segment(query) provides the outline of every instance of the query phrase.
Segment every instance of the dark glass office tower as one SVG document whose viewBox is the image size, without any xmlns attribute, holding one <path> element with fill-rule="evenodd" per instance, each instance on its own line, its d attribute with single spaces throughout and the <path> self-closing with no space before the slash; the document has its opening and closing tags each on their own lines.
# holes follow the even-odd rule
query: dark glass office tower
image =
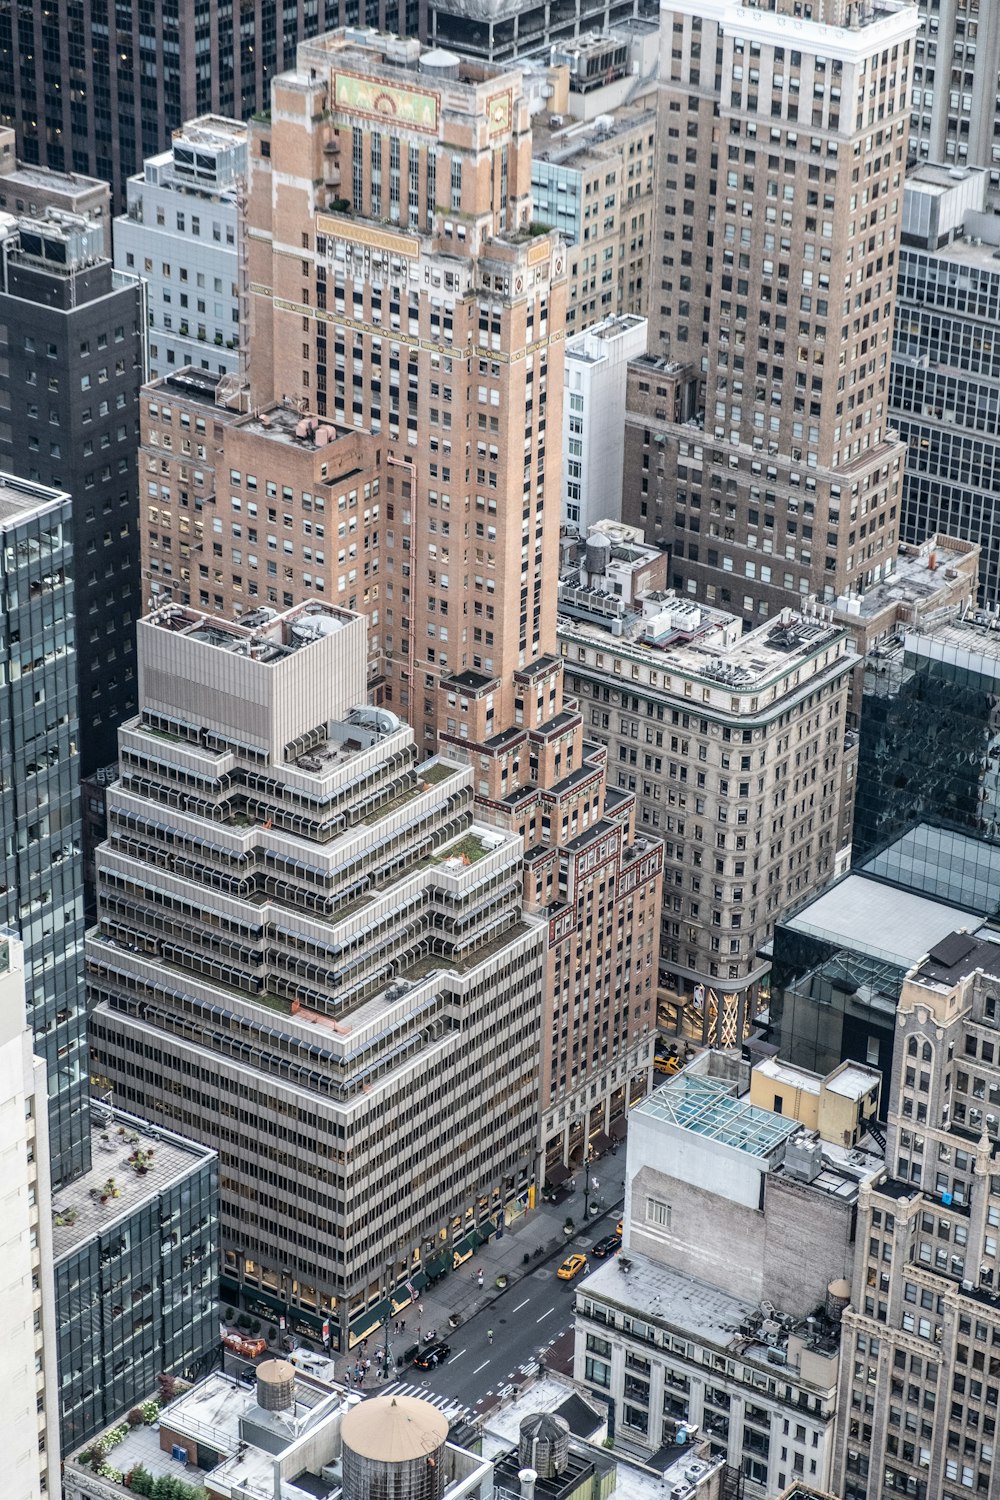
<svg viewBox="0 0 1000 1500">
<path fill-rule="evenodd" d="M 979 615 L 966 619 L 945 619 L 878 649 L 866 662 L 854 826 L 854 864 L 881 878 L 985 912 L 996 904 L 993 846 L 1000 843 L 1000 633 L 994 616 Z"/>
<path fill-rule="evenodd" d="M 4 235 L 0 275 L 0 455 L 0 468 L 71 493 L 80 731 L 80 774 L 84 777 L 116 760 L 118 725 L 136 710 L 135 623 L 140 607 L 138 521 L 138 394 L 144 375 L 145 312 L 143 287 L 137 278 L 116 271 L 104 251 L 101 225 L 78 215 L 52 210 L 39 219 L 22 218 Z"/>
<path fill-rule="evenodd" d="M 51 1173 L 54 1189 L 88 1168 L 90 1148 L 85 998 L 82 982 L 83 942 L 82 875 L 75 636 L 70 497 L 66 494 L 0 473 L 0 924 L 18 932 L 26 945 L 28 1018 L 48 1070 Z"/>
<path fill-rule="evenodd" d="M 20 0 L 0 0 L 0 123 L 16 128 L 19 157 L 27 163 L 93 175 L 111 182 L 118 211 L 125 208 L 127 178 L 141 168 L 145 158 L 167 148 L 173 128 L 206 112 L 242 118 L 268 106 L 270 77 L 295 65 L 296 42 L 342 25 L 366 25 L 396 33 L 415 34 L 421 8 L 417 0 L 242 0 L 239 6 L 217 0 L 165 0 L 156 5 L 123 4 L 115 0 L 50 0 L 44 5 L 29 5 Z"/>
</svg>

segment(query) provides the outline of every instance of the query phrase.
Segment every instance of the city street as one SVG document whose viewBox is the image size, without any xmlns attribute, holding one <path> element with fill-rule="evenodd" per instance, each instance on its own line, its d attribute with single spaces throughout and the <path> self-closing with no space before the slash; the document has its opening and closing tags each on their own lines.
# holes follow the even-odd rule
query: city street
<svg viewBox="0 0 1000 1500">
<path fill-rule="evenodd" d="M 397 1379 L 370 1392 L 380 1396 L 396 1391 L 425 1397 L 450 1415 L 472 1408 L 485 1395 L 496 1395 L 532 1371 L 538 1359 L 571 1324 L 575 1290 L 585 1278 L 581 1275 L 574 1282 L 560 1282 L 555 1272 L 565 1256 L 575 1252 L 589 1254 L 592 1245 L 613 1230 L 621 1209 L 613 1206 L 600 1216 L 592 1219 L 586 1233 L 581 1229 L 550 1255 L 542 1260 L 491 1305 L 476 1313 L 452 1335 L 439 1326 L 437 1334 L 451 1345 L 449 1360 L 434 1370 L 423 1372 L 411 1367 L 400 1372 Z M 389 1344 L 395 1356 L 407 1340 L 392 1337 Z M 486 1335 L 493 1329 L 492 1345 Z M 592 1269 L 602 1262 L 591 1260 Z"/>
</svg>

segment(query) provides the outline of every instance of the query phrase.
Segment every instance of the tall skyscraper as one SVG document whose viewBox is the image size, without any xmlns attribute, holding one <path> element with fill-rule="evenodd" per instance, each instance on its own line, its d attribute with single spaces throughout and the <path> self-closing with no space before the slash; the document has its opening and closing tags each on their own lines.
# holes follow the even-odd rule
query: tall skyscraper
<svg viewBox="0 0 1000 1500">
<path fill-rule="evenodd" d="M 5 1335 L 0 1351 L 0 1373 L 6 1394 L 0 1424 L 5 1456 L 5 1486 L 21 1500 L 39 1500 L 59 1494 L 59 1461 L 55 1305 L 52 1266 L 52 1240 L 45 1065 L 33 1052 L 33 1040 L 26 1020 L 24 948 L 16 938 L 0 931 L 0 1285 L 4 1291 Z"/>
<path fill-rule="evenodd" d="M 172 604 L 139 623 L 141 714 L 121 729 L 120 781 L 108 790 L 109 841 L 97 851 L 99 927 L 87 940 L 94 1065 L 126 1108 L 217 1147 L 220 1156 L 225 1290 L 303 1318 L 317 1333 L 328 1318 L 334 1347 L 345 1349 L 380 1324 L 390 1292 L 408 1302 L 407 1282 L 451 1268 L 453 1252 L 490 1236 L 514 1198 L 528 1199 L 538 1153 L 538 1074 L 547 924 L 522 912 L 520 839 L 474 821 L 471 771 L 446 759 L 425 757 L 394 713 L 367 706 L 366 619 L 315 600 L 279 615 L 265 608 L 238 625 Z"/>
<path fill-rule="evenodd" d="M 52 1183 L 57 1186 L 89 1166 L 89 1090 L 86 1057 L 86 1011 L 82 976 L 83 924 L 76 655 L 71 502 L 66 494 L 0 474 L 0 756 L 0 921 L 23 939 L 27 952 L 26 979 L 28 1014 L 38 1052 L 48 1066 L 49 1132 Z"/>
<path fill-rule="evenodd" d="M 251 124 L 248 264 L 255 348 L 271 355 L 250 361 L 250 404 L 257 409 L 284 398 L 380 437 L 386 474 L 379 513 L 368 521 L 369 564 L 358 596 L 385 664 L 384 702 L 411 722 L 420 747 L 459 755 L 471 768 L 479 816 L 525 840 L 525 902 L 548 917 L 549 965 L 542 1081 L 546 1154 L 554 1166 L 624 1113 L 629 1097 L 647 1087 L 652 1042 L 662 846 L 634 838 L 634 795 L 606 788 L 606 750 L 586 742 L 577 702 L 565 696 L 556 627 L 567 251 L 554 233 L 531 225 L 532 144 L 529 109 L 518 70 L 500 71 L 396 38 L 335 33 L 300 46 L 297 71 L 274 80 L 270 120 Z M 338 500 L 338 566 L 353 542 Z M 237 513 L 245 470 L 233 462 L 228 499 Z M 288 519 L 306 501 L 292 490 Z"/>
<path fill-rule="evenodd" d="M 1000 218 L 987 211 L 988 172 L 921 165 L 907 174 L 895 325 L 890 414 L 907 446 L 901 532 L 904 542 L 921 542 L 939 530 L 981 545 L 980 599 L 994 608 L 1000 601 L 1000 508 L 997 504 L 1000 444 L 994 412 L 1000 407 L 1000 360 L 993 349 L 1000 299 Z"/>
<path fill-rule="evenodd" d="M 909 144 L 910 156 L 938 164 L 982 167 L 988 169 L 991 207 L 1000 199 L 1000 99 L 997 94 L 997 19 L 992 6 L 971 0 L 919 0 L 921 27 L 914 44 Z"/>
<path fill-rule="evenodd" d="M 27 163 L 91 174 L 112 183 L 117 210 L 125 208 L 127 178 L 142 168 L 143 160 L 167 148 L 171 131 L 190 119 L 207 113 L 243 118 L 266 106 L 271 76 L 294 64 L 296 43 L 302 37 L 336 25 L 376 25 L 392 32 L 416 33 L 420 10 L 414 0 L 315 0 L 315 4 L 278 5 L 277 0 L 253 0 L 236 8 L 209 0 L 168 0 L 162 9 L 114 5 L 111 0 L 56 0 L 41 8 L 0 0 L 0 123 L 16 128 L 19 152 Z"/>
<path fill-rule="evenodd" d="M 887 422 L 889 367 L 916 8 L 909 6 L 837 3 L 815 19 L 811 8 L 783 0 L 774 8 L 702 6 L 680 0 L 662 12 L 657 257 L 652 273 L 650 351 L 665 360 L 653 383 L 663 391 L 636 423 L 644 439 L 626 474 L 624 518 L 672 549 L 674 586 L 758 618 L 812 594 L 828 601 L 864 589 L 891 571 L 899 530 L 903 449 Z"/>
<path fill-rule="evenodd" d="M 898 1007 L 884 1179 L 861 1190 L 851 1306 L 843 1313 L 844 1340 L 852 1355 L 841 1364 L 836 1492 L 847 1500 L 885 1500 L 902 1494 L 946 1500 L 970 1494 L 993 1495 L 1000 1485 L 995 1426 L 1000 1390 L 1000 1189 L 995 1171 L 1000 1099 L 1000 951 L 995 943 L 960 931 L 940 940 L 906 979 Z"/>
<path fill-rule="evenodd" d="M 3 225 L 0 265 L 0 321 L 6 356 L 0 368 L 0 465 L 29 481 L 68 491 L 73 500 L 71 521 L 74 562 L 80 731 L 80 772 L 84 776 L 115 759 L 117 725 L 136 706 L 134 622 L 139 610 L 139 544 L 137 518 L 138 394 L 144 371 L 145 307 L 140 280 L 115 272 L 103 241 L 103 227 L 91 219 L 51 209 L 40 219 L 23 218 Z"/>
</svg>

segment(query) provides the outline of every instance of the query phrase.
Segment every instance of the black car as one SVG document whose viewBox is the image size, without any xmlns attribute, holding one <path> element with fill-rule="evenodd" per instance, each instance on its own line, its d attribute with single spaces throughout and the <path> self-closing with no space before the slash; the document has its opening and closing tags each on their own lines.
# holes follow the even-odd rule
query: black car
<svg viewBox="0 0 1000 1500">
<path fill-rule="evenodd" d="M 592 1247 L 591 1254 L 596 1258 L 605 1258 L 616 1253 L 622 1245 L 622 1237 L 615 1232 L 604 1237 Z"/>
<path fill-rule="evenodd" d="M 450 1346 L 443 1342 L 439 1342 L 429 1346 L 416 1355 L 413 1360 L 414 1367 L 426 1370 L 432 1369 L 446 1360 L 450 1352 Z"/>
</svg>

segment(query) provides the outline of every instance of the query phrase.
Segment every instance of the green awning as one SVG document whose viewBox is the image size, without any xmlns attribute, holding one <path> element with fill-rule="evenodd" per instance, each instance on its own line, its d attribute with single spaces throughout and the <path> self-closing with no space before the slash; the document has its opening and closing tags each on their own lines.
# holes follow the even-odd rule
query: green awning
<svg viewBox="0 0 1000 1500">
<path fill-rule="evenodd" d="M 453 1265 L 457 1266 L 470 1257 L 481 1243 L 475 1231 L 470 1231 L 452 1246 Z"/>
<path fill-rule="evenodd" d="M 492 1219 L 487 1219 L 477 1226 L 473 1233 L 477 1245 L 485 1245 L 496 1232 L 496 1224 Z"/>
<path fill-rule="evenodd" d="M 352 1347 L 382 1328 L 391 1314 L 389 1300 L 383 1300 L 360 1313 L 350 1321 L 348 1347 Z"/>
<path fill-rule="evenodd" d="M 425 1272 L 428 1277 L 439 1275 L 452 1268 L 452 1249 L 446 1249 L 431 1257 L 425 1262 Z"/>
</svg>

